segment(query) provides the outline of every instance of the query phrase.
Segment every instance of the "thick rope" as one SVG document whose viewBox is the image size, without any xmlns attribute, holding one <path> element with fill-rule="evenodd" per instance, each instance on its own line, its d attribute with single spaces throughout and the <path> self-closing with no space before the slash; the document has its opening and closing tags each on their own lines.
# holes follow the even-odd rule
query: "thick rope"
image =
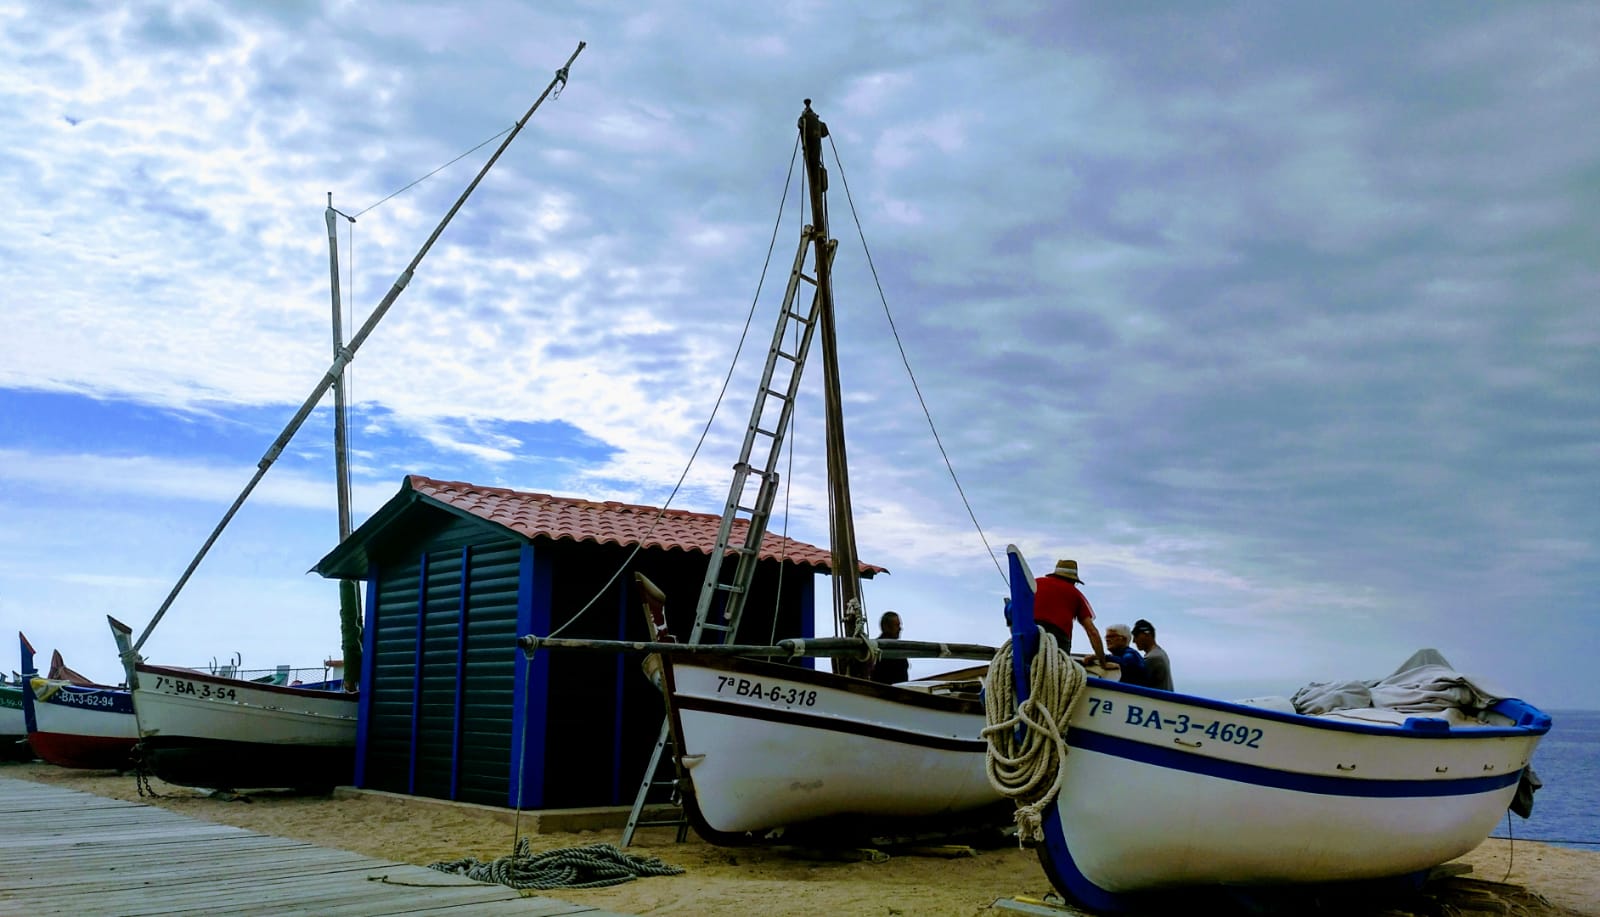
<svg viewBox="0 0 1600 917">
<path fill-rule="evenodd" d="M 1042 813 L 1057 797 L 1065 778 L 1067 723 L 1085 694 L 1086 672 L 1078 662 L 1059 649 L 1053 636 L 1040 628 L 1038 649 L 1029 676 L 1029 699 L 1019 706 L 1016 702 L 1010 640 L 1001 647 L 990 664 L 984 693 L 987 725 L 983 732 L 987 743 L 986 772 L 993 788 L 1019 803 L 1015 816 L 1020 843 L 1043 842 Z"/>
<path fill-rule="evenodd" d="M 595 888 L 617 885 L 642 876 L 678 875 L 685 872 L 684 868 L 664 863 L 659 858 L 633 856 L 610 844 L 597 844 L 553 850 L 536 856 L 532 855 L 530 838 L 524 837 L 516 841 L 516 853 L 490 861 L 483 861 L 470 857 L 448 862 L 431 863 L 428 868 L 473 879 L 520 889 Z"/>
</svg>

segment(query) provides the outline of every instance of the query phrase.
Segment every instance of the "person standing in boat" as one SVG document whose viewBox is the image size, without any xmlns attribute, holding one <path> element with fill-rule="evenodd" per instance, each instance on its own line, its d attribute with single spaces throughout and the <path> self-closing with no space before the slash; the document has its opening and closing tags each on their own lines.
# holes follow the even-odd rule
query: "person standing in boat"
<svg viewBox="0 0 1600 917">
<path fill-rule="evenodd" d="M 905 658 L 885 658 L 879 657 L 873 667 L 870 680 L 881 683 L 892 684 L 909 680 L 909 660 Z M 897 612 L 887 611 L 880 618 L 880 632 L 877 639 L 900 639 L 901 631 L 901 621 Z"/>
<path fill-rule="evenodd" d="M 1148 687 L 1143 657 L 1131 645 L 1131 630 L 1129 626 L 1121 623 L 1107 625 L 1104 636 L 1107 657 L 1119 665 L 1121 683 Z"/>
<path fill-rule="evenodd" d="M 1156 629 L 1147 619 L 1138 619 L 1131 631 L 1134 642 L 1140 652 L 1144 654 L 1143 664 L 1144 686 L 1169 691 L 1174 691 L 1170 668 L 1170 661 L 1166 652 L 1156 643 Z"/>
<path fill-rule="evenodd" d="M 1051 573 L 1036 579 L 1035 585 L 1034 614 L 1035 622 L 1053 635 L 1060 649 L 1070 654 L 1073 622 L 1078 622 L 1087 634 L 1094 652 L 1092 656 L 1085 660 L 1085 664 L 1097 662 L 1104 666 L 1107 662 L 1107 656 L 1091 605 L 1077 587 L 1082 583 L 1076 560 L 1062 559 Z"/>
</svg>

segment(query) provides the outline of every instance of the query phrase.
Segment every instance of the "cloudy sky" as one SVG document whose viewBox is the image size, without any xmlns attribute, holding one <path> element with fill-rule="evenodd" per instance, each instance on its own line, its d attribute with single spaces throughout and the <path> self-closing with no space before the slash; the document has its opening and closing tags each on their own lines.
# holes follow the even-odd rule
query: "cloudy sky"
<svg viewBox="0 0 1600 917">
<path fill-rule="evenodd" d="M 802 98 L 828 122 L 840 333 L 861 554 L 894 572 L 867 587 L 868 611 L 900 610 L 910 638 L 999 643 L 1002 579 L 988 552 L 1017 542 L 1038 570 L 1075 557 L 1102 621 L 1155 620 L 1181 688 L 1225 697 L 1284 693 L 1315 680 L 1380 677 L 1421 646 L 1546 708 L 1600 708 L 1600 684 L 1582 664 L 1600 643 L 1600 121 L 1600 9 L 1588 4 L 1127 5 L 860 3 L 174 3 L 144 5 L 27 1 L 0 9 L 0 317 L 0 625 L 100 679 L 120 677 L 104 615 L 144 628 L 282 427 L 331 363 L 327 195 L 337 208 L 347 329 L 366 319 L 496 144 L 391 195 L 514 125 L 582 41 L 567 87 L 538 111 L 444 234 L 351 367 L 356 521 L 392 497 L 407 474 L 660 506 L 689 462 L 749 318 L 750 340 L 675 507 L 718 512 L 803 219 L 792 159 Z M 328 407 L 304 426 L 151 635 L 145 655 L 172 664 L 313 662 L 338 653 L 337 587 L 305 571 L 337 542 Z M 826 541 L 815 396 L 801 405 L 783 527 L 806 541 Z M 982 534 L 946 469 L 907 364 Z"/>
</svg>

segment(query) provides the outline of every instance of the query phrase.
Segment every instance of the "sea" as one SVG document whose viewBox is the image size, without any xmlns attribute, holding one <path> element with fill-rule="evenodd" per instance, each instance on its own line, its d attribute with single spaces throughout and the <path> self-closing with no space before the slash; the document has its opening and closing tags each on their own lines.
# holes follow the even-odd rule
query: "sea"
<svg viewBox="0 0 1600 917">
<path fill-rule="evenodd" d="M 1547 711 L 1554 725 L 1536 748 L 1530 765 L 1544 786 L 1535 793 L 1532 816 L 1526 820 L 1512 814 L 1492 832 L 1492 837 L 1545 842 L 1555 845 L 1600 852 L 1600 710 Z"/>
</svg>

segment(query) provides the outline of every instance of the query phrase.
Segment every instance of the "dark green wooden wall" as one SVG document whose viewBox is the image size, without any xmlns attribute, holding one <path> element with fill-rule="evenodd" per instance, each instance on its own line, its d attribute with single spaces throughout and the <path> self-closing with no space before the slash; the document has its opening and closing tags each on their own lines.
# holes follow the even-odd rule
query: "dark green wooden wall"
<svg viewBox="0 0 1600 917">
<path fill-rule="evenodd" d="M 669 618 L 675 632 L 686 637 L 691 628 L 706 558 L 683 551 L 634 551 L 626 546 L 541 540 L 531 545 L 490 524 L 423 504 L 408 512 L 401 532 L 390 533 L 369 574 L 362 722 L 357 754 L 357 785 L 386 791 L 496 805 L 546 808 L 630 804 L 662 721 L 662 699 L 639 671 L 639 656 L 545 652 L 529 663 L 514 643 L 524 627 L 573 637 L 644 639 L 646 627 L 633 590 L 632 571 L 642 571 L 667 593 Z M 810 569 L 786 563 L 778 602 L 779 563 L 768 562 L 758 572 L 739 637 L 742 642 L 766 642 L 772 634 L 772 608 L 781 606 L 777 636 L 808 635 L 815 576 Z M 518 708 L 528 733 L 525 749 L 515 748 Z M 520 789 L 512 783 L 517 773 L 526 774 Z"/>
</svg>

